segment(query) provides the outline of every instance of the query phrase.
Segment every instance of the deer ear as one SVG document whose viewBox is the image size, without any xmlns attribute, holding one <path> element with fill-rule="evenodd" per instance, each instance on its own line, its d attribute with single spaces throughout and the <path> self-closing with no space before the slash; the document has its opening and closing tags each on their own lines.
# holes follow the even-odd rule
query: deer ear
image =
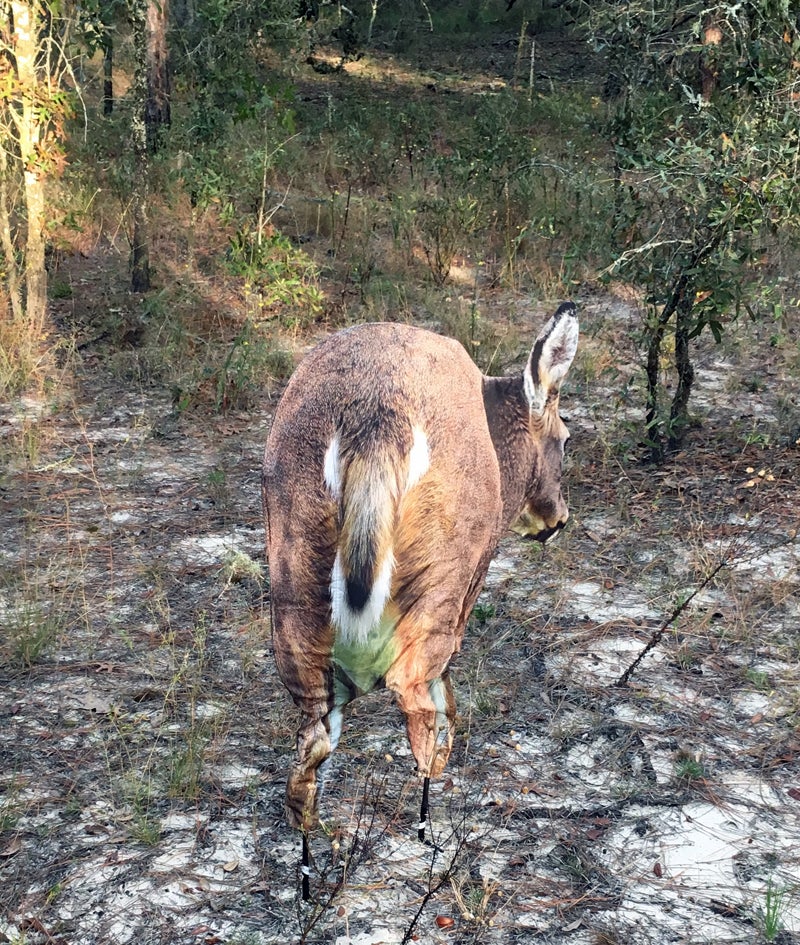
<svg viewBox="0 0 800 945">
<path fill-rule="evenodd" d="M 577 348 L 579 330 L 576 306 L 571 301 L 561 305 L 556 312 L 546 324 L 535 342 L 524 372 L 524 387 L 531 411 L 541 415 L 549 398 L 557 394 L 574 358 Z"/>
</svg>

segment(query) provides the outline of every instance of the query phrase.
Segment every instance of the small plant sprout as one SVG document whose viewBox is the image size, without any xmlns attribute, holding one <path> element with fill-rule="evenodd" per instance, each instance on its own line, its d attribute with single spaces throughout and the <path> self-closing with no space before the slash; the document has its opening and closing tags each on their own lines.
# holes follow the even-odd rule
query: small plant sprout
<svg viewBox="0 0 800 945">
<path fill-rule="evenodd" d="M 786 896 L 787 890 L 783 887 L 775 886 L 771 877 L 767 884 L 763 906 L 760 910 L 763 937 L 766 942 L 771 943 L 777 940 L 778 936 L 784 925 L 783 918 L 785 914 L 787 905 Z"/>
<path fill-rule="evenodd" d="M 473 608 L 472 616 L 479 624 L 483 625 L 496 614 L 496 607 L 491 602 L 479 602 Z"/>
<path fill-rule="evenodd" d="M 700 759 L 694 756 L 683 754 L 677 758 L 675 769 L 676 778 L 681 782 L 686 783 L 690 783 L 700 781 L 704 779 L 706 775 L 705 769 Z"/>
<path fill-rule="evenodd" d="M 769 692 L 772 688 L 770 681 L 769 674 L 764 670 L 753 667 L 748 667 L 745 671 L 745 677 L 748 683 L 755 689 L 761 692 Z"/>
</svg>

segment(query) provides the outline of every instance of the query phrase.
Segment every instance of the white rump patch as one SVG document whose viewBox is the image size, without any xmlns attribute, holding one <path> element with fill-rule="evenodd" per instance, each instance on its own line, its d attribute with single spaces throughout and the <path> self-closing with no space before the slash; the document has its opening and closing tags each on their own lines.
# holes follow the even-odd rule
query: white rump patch
<svg viewBox="0 0 800 945">
<path fill-rule="evenodd" d="M 427 437 L 419 427 L 413 427 L 413 443 L 409 455 L 409 464 L 405 491 L 407 492 L 423 477 L 430 467 L 430 454 Z"/>
<path fill-rule="evenodd" d="M 337 433 L 332 439 L 325 453 L 323 467 L 324 480 L 327 487 L 333 496 L 337 501 L 341 496 L 341 470 L 339 450 L 339 438 Z"/>
<path fill-rule="evenodd" d="M 371 630 L 378 624 L 390 597 L 392 576 L 394 568 L 394 557 L 391 550 L 386 556 L 378 571 L 368 599 L 363 609 L 359 612 L 352 611 L 347 601 L 346 584 L 341 562 L 341 553 L 337 552 L 331 577 L 332 622 L 343 642 L 350 643 L 366 644 Z"/>
</svg>

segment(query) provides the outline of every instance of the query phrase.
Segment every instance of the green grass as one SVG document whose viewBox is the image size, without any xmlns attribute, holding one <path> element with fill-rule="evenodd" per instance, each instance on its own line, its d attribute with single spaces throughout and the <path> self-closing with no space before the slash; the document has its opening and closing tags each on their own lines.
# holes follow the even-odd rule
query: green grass
<svg viewBox="0 0 800 945">
<path fill-rule="evenodd" d="M 761 910 L 762 933 L 765 942 L 770 943 L 775 942 L 784 926 L 784 918 L 788 904 L 787 899 L 787 889 L 783 887 L 776 887 L 770 877 L 767 886 L 763 906 Z"/>
<path fill-rule="evenodd" d="M 12 670 L 28 669 L 46 659 L 56 648 L 63 626 L 56 601 L 49 601 L 43 598 L 43 592 L 33 584 L 25 584 L 29 579 L 24 577 L 22 587 L 18 584 L 16 591 L 12 592 L 3 614 L 4 627 L 0 633 L 0 664 Z"/>
<path fill-rule="evenodd" d="M 675 766 L 675 775 L 677 780 L 686 784 L 689 784 L 703 780 L 706 776 L 706 772 L 702 763 L 699 759 L 684 756 L 677 760 Z"/>
</svg>

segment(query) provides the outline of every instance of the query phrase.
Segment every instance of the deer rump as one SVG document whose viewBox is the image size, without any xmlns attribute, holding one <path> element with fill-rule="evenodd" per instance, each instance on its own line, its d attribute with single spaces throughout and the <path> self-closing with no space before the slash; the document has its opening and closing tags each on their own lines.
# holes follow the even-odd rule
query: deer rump
<svg viewBox="0 0 800 945">
<path fill-rule="evenodd" d="M 574 355 L 578 328 L 573 305 L 560 308 L 538 339 L 523 378 L 485 379 L 458 342 L 410 326 L 390 324 L 362 325 L 336 333 L 311 352 L 298 367 L 277 409 L 267 446 L 263 476 L 270 573 L 273 644 L 279 675 L 302 713 L 296 753 L 287 782 L 287 816 L 292 825 L 307 831 L 317 821 L 318 771 L 340 739 L 343 706 L 381 684 L 392 690 L 406 719 L 408 738 L 421 776 L 439 776 L 451 751 L 455 708 L 448 672 L 500 535 L 522 511 L 533 482 L 545 481 L 542 446 L 551 422 L 558 469 L 552 485 L 557 496 L 543 506 L 554 523 L 548 534 L 566 522 L 566 508 L 560 493 L 560 468 L 566 431 L 557 412 L 557 388 Z M 558 368 L 552 376 L 540 369 L 539 360 Z"/>
</svg>

